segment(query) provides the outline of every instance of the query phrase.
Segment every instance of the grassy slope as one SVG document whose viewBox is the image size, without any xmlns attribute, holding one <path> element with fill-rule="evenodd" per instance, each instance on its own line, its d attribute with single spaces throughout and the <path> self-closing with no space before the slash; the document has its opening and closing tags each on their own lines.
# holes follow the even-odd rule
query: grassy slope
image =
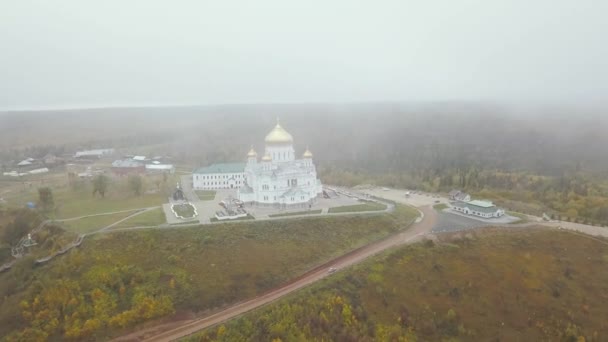
<svg viewBox="0 0 608 342">
<path fill-rule="evenodd" d="M 18 303 L 25 299 L 31 306 L 35 296 L 55 298 L 48 289 L 61 288 L 64 281 L 78 289 L 62 297 L 68 303 L 71 296 L 87 295 L 77 300 L 78 305 L 85 306 L 90 302 L 88 295 L 97 287 L 115 301 L 115 305 L 104 306 L 110 312 L 100 317 L 101 325 L 87 336 L 104 339 L 120 330 L 116 324 L 107 323 L 120 312 L 141 312 L 135 305 L 147 295 L 152 300 L 169 297 L 175 310 L 203 311 L 223 306 L 259 294 L 327 260 L 366 243 L 402 229 L 418 215 L 412 208 L 399 207 L 395 213 L 364 217 L 331 217 L 231 224 L 170 230 L 148 230 L 100 235 L 85 241 L 82 247 L 46 265 L 31 270 L 25 265 L 0 275 L 0 297 L 5 299 L 0 307 L 0 335 L 34 325 L 21 317 Z M 75 328 L 92 318 L 94 309 L 81 309 L 86 313 L 78 323 L 68 322 L 73 306 L 61 304 L 67 311 L 60 317 L 57 328 L 53 328 L 51 336 L 65 339 L 66 329 L 83 332 Z M 148 318 L 135 318 L 124 326 L 128 327 L 160 315 L 151 312 Z M 55 305 L 45 301 L 40 307 Z M 162 317 L 167 311 L 160 311 Z M 158 304 L 157 308 L 167 306 Z"/>
<path fill-rule="evenodd" d="M 432 207 L 436 210 L 439 211 L 441 211 L 448 208 L 448 205 L 444 203 L 439 203 L 441 204 L 436 204 Z"/>
<path fill-rule="evenodd" d="M 599 341 L 608 339 L 608 305 L 607 293 L 608 273 L 596 271 L 608 267 L 608 246 L 592 239 L 563 232 L 544 230 L 527 230 L 513 231 L 495 230 L 491 232 L 473 233 L 444 245 L 418 244 L 387 253 L 354 268 L 341 272 L 322 282 L 276 303 L 235 320 L 222 327 L 209 329 L 192 339 L 199 341 L 229 341 L 242 339 L 267 340 L 279 338 L 284 341 L 297 339 L 354 340 L 360 341 L 393 340 L 402 335 L 420 341 L 529 341 L 552 340 L 575 341 L 582 335 L 589 341 Z"/>
<path fill-rule="evenodd" d="M 158 194 L 145 194 L 141 196 L 136 196 L 126 193 L 111 193 L 104 198 L 98 196 L 94 197 L 88 192 L 63 191 L 55 194 L 55 202 L 58 206 L 58 218 L 67 218 L 93 214 L 156 206 L 160 206 L 167 199 Z"/>
<path fill-rule="evenodd" d="M 368 202 L 366 203 L 353 205 L 345 206 L 331 208 L 327 211 L 330 213 L 356 212 L 369 211 L 375 211 L 382 210 L 386 209 L 386 205 L 380 203 L 372 202 Z"/>
<path fill-rule="evenodd" d="M 119 178 L 111 178 L 105 199 L 98 196 L 92 197 L 92 185 L 86 182 L 77 190 L 70 188 L 67 184 L 65 173 L 51 174 L 43 181 L 27 181 L 24 186 L 19 182 L 11 182 L 10 192 L 3 195 L 7 202 L 6 207 L 22 207 L 28 202 L 38 202 L 38 188 L 44 186 L 52 187 L 54 202 L 57 209 L 55 215 L 58 219 L 75 217 L 108 212 L 157 206 L 167 202 L 166 194 L 174 183 L 174 177 L 170 177 L 166 184 L 160 185 L 164 190 L 157 193 L 138 196 L 133 195 L 128 186 L 125 179 Z M 157 176 L 144 176 L 145 190 L 157 190 L 156 184 Z"/>
<path fill-rule="evenodd" d="M 167 222 L 165 216 L 164 210 L 161 208 L 157 208 L 138 215 L 134 217 L 122 222 L 113 228 L 121 228 L 143 226 L 155 226 L 163 224 Z"/>
<path fill-rule="evenodd" d="M 71 221 L 61 222 L 60 225 L 65 229 L 70 232 L 79 233 L 77 234 L 92 232 L 98 230 L 116 222 L 129 216 L 136 212 L 134 211 L 128 211 L 130 212 L 125 212 L 113 214 L 89 217 Z"/>
</svg>

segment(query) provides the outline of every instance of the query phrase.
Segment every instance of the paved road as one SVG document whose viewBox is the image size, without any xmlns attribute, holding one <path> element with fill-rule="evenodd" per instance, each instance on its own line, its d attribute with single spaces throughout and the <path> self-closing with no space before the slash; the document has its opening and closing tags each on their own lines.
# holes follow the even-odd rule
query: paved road
<svg viewBox="0 0 608 342">
<path fill-rule="evenodd" d="M 608 238 L 608 228 L 604 227 L 599 227 L 570 222 L 560 221 L 552 221 L 548 222 L 540 222 L 540 224 L 556 228 L 569 230 L 582 233 L 593 236 L 599 236 Z"/>
<path fill-rule="evenodd" d="M 436 212 L 430 207 L 419 208 L 423 214 L 423 219 L 413 225 L 406 230 L 379 241 L 360 248 L 316 268 L 282 286 L 250 300 L 236 304 L 210 316 L 187 322 L 178 327 L 148 338 L 144 341 L 172 341 L 192 334 L 206 328 L 228 320 L 249 311 L 271 302 L 322 279 L 329 275 L 328 270 L 333 267 L 339 270 L 360 262 L 376 254 L 396 246 L 413 243 L 419 241 L 430 232 L 436 221 Z M 140 339 L 141 336 L 128 335 L 116 340 L 123 341 Z"/>
<path fill-rule="evenodd" d="M 189 201 L 192 202 L 196 202 L 200 201 L 199 197 L 193 189 L 192 184 L 192 175 L 187 175 L 180 177 L 180 185 L 184 194 Z"/>
</svg>

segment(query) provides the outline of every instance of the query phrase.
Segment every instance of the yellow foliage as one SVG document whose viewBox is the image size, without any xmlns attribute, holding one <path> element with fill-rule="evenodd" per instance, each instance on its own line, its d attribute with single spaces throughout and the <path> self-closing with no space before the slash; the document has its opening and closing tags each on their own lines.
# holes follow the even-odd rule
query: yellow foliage
<svg viewBox="0 0 608 342">
<path fill-rule="evenodd" d="M 217 335 L 218 337 L 224 335 L 226 333 L 226 329 L 225 325 L 220 325 L 220 327 L 218 327 L 217 331 Z"/>
</svg>

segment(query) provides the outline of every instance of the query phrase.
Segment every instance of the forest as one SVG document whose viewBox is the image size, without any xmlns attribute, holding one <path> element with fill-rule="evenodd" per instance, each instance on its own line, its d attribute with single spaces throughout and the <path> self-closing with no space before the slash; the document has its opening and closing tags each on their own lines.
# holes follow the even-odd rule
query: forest
<svg viewBox="0 0 608 342">
<path fill-rule="evenodd" d="M 116 108 L 45 112 L 0 112 L 0 165 L 3 170 L 9 170 L 11 163 L 27 157 L 41 157 L 48 153 L 69 154 L 78 149 L 101 147 L 114 147 L 124 154 L 168 155 L 177 163 L 196 167 L 218 162 L 243 160 L 251 144 L 259 151 L 263 151 L 263 138 L 279 118 L 281 123 L 294 137 L 296 154 L 308 147 L 312 150 L 322 181 L 326 184 L 346 185 L 371 184 L 443 192 L 460 189 L 491 200 L 510 209 L 539 215 L 543 213 L 564 219 L 600 225 L 608 225 L 608 149 L 608 137 L 605 133 L 608 117 L 602 110 L 561 107 L 518 108 L 485 103 L 409 103 L 242 105 L 194 107 Z M 56 120 L 41 120 L 45 115 L 52 115 Z"/>
</svg>

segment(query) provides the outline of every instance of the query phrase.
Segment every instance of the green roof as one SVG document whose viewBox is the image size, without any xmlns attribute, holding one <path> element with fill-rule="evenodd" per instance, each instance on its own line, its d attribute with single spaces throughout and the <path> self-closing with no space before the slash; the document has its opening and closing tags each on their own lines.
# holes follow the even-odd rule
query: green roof
<svg viewBox="0 0 608 342">
<path fill-rule="evenodd" d="M 494 207 L 494 205 L 493 203 L 489 201 L 478 200 L 474 200 L 467 203 L 474 206 L 487 208 Z"/>
<path fill-rule="evenodd" d="M 194 173 L 199 174 L 207 174 L 236 173 L 240 173 L 244 172 L 245 163 L 220 163 L 216 164 L 213 164 L 209 166 L 200 168 L 195 170 Z"/>
<path fill-rule="evenodd" d="M 492 202 L 475 200 L 477 201 L 465 202 L 459 201 L 451 202 L 452 206 L 463 208 L 467 207 L 471 210 L 486 213 L 493 213 L 499 210 Z"/>
</svg>

